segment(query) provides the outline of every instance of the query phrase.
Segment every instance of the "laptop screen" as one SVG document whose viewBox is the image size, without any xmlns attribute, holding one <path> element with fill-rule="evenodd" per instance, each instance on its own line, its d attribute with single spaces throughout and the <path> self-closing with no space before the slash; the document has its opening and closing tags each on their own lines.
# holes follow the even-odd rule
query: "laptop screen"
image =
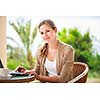
<svg viewBox="0 0 100 100">
<path fill-rule="evenodd" d="M 0 58 L 0 68 L 4 68 L 2 62 Z"/>
</svg>

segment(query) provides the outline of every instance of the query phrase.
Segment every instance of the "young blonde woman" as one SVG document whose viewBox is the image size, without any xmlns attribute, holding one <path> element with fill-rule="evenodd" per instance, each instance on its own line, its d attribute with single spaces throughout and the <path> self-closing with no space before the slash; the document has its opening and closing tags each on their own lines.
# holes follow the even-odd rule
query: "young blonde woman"
<svg viewBox="0 0 100 100">
<path fill-rule="evenodd" d="M 56 36 L 57 34 L 57 28 L 54 23 L 54 22 L 49 19 L 45 19 L 47 20 L 43 20 L 39 25 L 38 28 L 41 35 L 41 37 L 44 41 L 44 45 L 40 47 L 39 51 L 38 49 L 37 58 L 37 63 L 35 68 L 34 71 L 32 70 L 26 73 L 32 74 L 30 75 L 35 75 L 36 79 L 40 81 L 41 82 L 52 82 L 50 83 L 54 82 L 56 83 L 61 82 L 59 83 L 63 82 L 64 83 L 69 81 L 70 79 L 71 81 L 73 69 L 74 57 L 74 49 L 69 45 L 62 42 L 58 40 Z"/>
</svg>

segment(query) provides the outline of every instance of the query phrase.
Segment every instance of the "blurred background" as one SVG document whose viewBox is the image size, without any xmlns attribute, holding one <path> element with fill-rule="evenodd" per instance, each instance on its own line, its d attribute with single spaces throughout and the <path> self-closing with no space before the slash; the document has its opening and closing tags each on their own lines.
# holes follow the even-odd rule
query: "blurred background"
<svg viewBox="0 0 100 100">
<path fill-rule="evenodd" d="M 7 67 L 12 70 L 15 70 L 18 65 L 23 65 L 26 69 L 30 69 L 34 68 L 36 61 L 36 56 L 37 50 L 39 46 L 42 42 L 42 40 L 39 33 L 37 29 L 37 27 L 40 21 L 44 19 L 49 19 L 53 20 L 57 27 L 58 31 L 57 38 L 60 40 L 73 46 L 75 50 L 75 61 L 79 61 L 88 64 L 89 68 L 88 81 L 86 82 L 100 82 L 100 40 L 100 35 L 99 37 L 100 31 L 100 17 L 92 16 L 53 16 L 49 17 L 43 16 L 7 16 L 6 19 L 6 28 L 7 50 Z"/>
</svg>

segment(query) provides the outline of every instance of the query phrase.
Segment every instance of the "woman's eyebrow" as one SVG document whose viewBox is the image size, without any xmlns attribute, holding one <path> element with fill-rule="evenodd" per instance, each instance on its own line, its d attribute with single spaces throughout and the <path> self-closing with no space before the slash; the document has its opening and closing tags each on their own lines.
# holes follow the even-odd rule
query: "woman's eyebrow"
<svg viewBox="0 0 100 100">
<path fill-rule="evenodd" d="M 40 31 L 39 30 L 40 34 L 44 34 L 44 32 Z"/>
<path fill-rule="evenodd" d="M 42 32 L 44 31 L 40 31 L 38 32 Z"/>
</svg>

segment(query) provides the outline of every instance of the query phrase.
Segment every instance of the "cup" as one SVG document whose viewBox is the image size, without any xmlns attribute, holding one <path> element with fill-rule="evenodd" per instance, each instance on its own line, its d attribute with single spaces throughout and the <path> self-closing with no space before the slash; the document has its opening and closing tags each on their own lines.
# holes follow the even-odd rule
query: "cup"
<svg viewBox="0 0 100 100">
<path fill-rule="evenodd" d="M 10 72 L 10 70 L 9 69 L 1 68 L 0 69 L 0 77 L 8 77 Z"/>
</svg>

